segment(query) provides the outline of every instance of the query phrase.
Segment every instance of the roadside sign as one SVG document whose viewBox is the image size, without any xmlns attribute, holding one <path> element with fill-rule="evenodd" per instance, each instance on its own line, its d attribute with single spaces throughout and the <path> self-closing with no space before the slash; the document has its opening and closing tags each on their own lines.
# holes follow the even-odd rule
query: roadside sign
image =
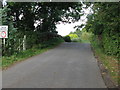
<svg viewBox="0 0 120 90">
<path fill-rule="evenodd" d="M 0 26 L 0 38 L 8 38 L 8 26 Z"/>
</svg>

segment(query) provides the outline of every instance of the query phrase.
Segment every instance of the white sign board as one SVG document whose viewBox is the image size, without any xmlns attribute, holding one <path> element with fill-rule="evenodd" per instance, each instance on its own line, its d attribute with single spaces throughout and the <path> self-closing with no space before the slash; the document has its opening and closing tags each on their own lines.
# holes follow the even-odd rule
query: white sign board
<svg viewBox="0 0 120 90">
<path fill-rule="evenodd" d="M 8 26 L 0 26 L 0 38 L 8 38 Z"/>
</svg>

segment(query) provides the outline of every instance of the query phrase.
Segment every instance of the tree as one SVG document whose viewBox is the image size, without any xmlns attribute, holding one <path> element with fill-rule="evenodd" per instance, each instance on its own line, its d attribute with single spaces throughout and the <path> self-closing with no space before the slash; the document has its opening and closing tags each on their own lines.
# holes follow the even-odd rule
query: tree
<svg viewBox="0 0 120 90">
<path fill-rule="evenodd" d="M 87 24 L 85 28 L 89 31 L 93 32 L 93 34 L 97 36 L 100 42 L 100 44 L 106 54 L 112 55 L 119 56 L 120 53 L 118 47 L 119 49 L 119 43 L 120 43 L 118 39 L 119 39 L 119 28 L 118 30 L 120 18 L 119 17 L 119 3 L 114 3 L 116 2 L 112 3 L 108 2 L 109 3 L 105 3 L 101 2 L 103 3 L 94 3 L 93 9 L 94 13 L 88 16 L 88 20 Z"/>
<path fill-rule="evenodd" d="M 8 2 L 4 9 L 3 22 L 4 25 L 9 25 L 9 38 L 7 39 L 6 40 L 3 51 L 4 55 L 7 51 L 8 52 L 7 55 L 12 55 L 12 54 L 21 52 L 23 50 L 29 49 L 33 47 L 35 45 L 37 45 L 44 42 L 57 37 L 61 37 L 57 34 L 56 28 L 56 24 L 60 22 L 68 23 L 77 21 L 80 18 L 81 6 L 83 4 L 79 3 L 58 3 L 36 2 L 33 3 L 29 2 L 18 2 L 20 3 L 12 2 Z M 37 23 L 35 27 L 35 25 L 36 21 Z"/>
</svg>

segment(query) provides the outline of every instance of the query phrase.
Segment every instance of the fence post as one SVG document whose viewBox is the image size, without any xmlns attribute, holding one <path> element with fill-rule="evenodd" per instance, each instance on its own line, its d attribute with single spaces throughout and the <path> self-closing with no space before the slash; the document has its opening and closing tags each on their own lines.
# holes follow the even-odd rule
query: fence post
<svg viewBox="0 0 120 90">
<path fill-rule="evenodd" d="M 23 51 L 26 50 L 26 35 L 24 35 L 23 42 Z"/>
</svg>

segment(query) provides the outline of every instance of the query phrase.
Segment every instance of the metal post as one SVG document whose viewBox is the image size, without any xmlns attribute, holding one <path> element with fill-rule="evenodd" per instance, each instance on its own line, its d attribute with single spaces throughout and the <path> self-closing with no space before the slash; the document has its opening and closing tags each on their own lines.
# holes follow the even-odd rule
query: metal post
<svg viewBox="0 0 120 90">
<path fill-rule="evenodd" d="M 2 39 L 0 39 L 0 65 L 1 63 L 0 68 L 0 89 L 2 89 L 2 69 L 1 71 L 2 67 L 1 64 L 2 66 Z M 0 1 L 0 25 L 2 25 L 2 1 Z"/>
</svg>

